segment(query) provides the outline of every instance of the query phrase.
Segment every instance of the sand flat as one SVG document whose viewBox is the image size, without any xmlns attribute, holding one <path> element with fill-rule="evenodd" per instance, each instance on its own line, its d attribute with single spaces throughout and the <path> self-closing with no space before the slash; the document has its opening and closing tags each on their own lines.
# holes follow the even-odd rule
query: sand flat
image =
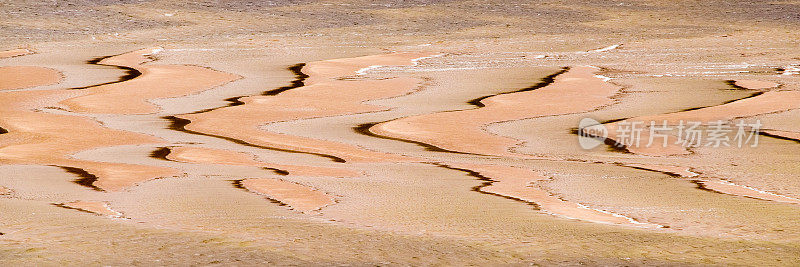
<svg viewBox="0 0 800 267">
<path fill-rule="evenodd" d="M 335 203 L 334 198 L 327 194 L 306 186 L 278 179 L 259 178 L 241 180 L 241 185 L 248 190 L 257 193 L 262 194 L 270 198 L 285 204 L 289 206 L 293 209 L 302 212 L 309 212 L 314 211 Z"/>
<path fill-rule="evenodd" d="M 561 199 L 544 190 L 538 188 L 532 183 L 551 179 L 534 171 L 524 168 L 495 165 L 454 164 L 455 167 L 464 168 L 475 171 L 493 180 L 490 185 L 481 188 L 480 190 L 485 192 L 492 193 L 534 203 L 543 211 L 557 216 L 599 223 L 623 225 L 641 227 L 660 227 L 659 225 L 643 223 L 627 217 L 610 212 L 591 208 L 580 204 Z"/>
<path fill-rule="evenodd" d="M 420 81 L 414 78 L 402 77 L 379 80 L 336 80 L 341 75 L 354 75 L 356 70 L 376 64 L 405 65 L 413 64 L 413 59 L 429 54 L 409 53 L 397 53 L 359 58 L 308 63 L 302 70 L 309 71 L 307 85 L 284 92 L 276 96 L 253 96 L 240 99 L 244 105 L 223 108 L 199 114 L 189 114 L 180 116 L 193 122 L 185 127 L 194 131 L 219 135 L 246 141 L 250 143 L 280 149 L 331 155 L 350 161 L 369 162 L 392 161 L 407 161 L 412 159 L 401 156 L 366 150 L 349 144 L 282 134 L 260 130 L 259 126 L 274 122 L 280 122 L 303 119 L 382 111 L 387 109 L 382 107 L 361 103 L 368 100 L 392 97 L 412 91 Z"/>
<path fill-rule="evenodd" d="M 4 77 L 0 81 L 0 90 L 18 89 L 55 84 L 59 82 L 62 78 L 61 73 L 53 69 L 33 66 L 11 66 L 9 67 L 0 67 L 0 77 Z"/>
<path fill-rule="evenodd" d="M 102 216 L 106 216 L 112 218 L 121 218 L 122 214 L 118 212 L 113 210 L 109 207 L 107 203 L 103 202 L 91 201 L 73 201 L 75 202 L 62 203 L 61 206 L 68 208 L 75 209 L 92 213 Z"/>
<path fill-rule="evenodd" d="M 235 165 L 252 166 L 276 169 L 288 172 L 289 175 L 308 176 L 349 177 L 353 177 L 360 176 L 360 173 L 348 169 L 313 166 L 292 165 L 268 163 L 256 160 L 254 155 L 241 152 L 197 147 L 172 147 L 169 155 L 166 156 L 167 159 L 181 162 L 194 163 Z"/>
<path fill-rule="evenodd" d="M 80 151 L 111 146 L 159 143 L 160 139 L 150 136 L 105 128 L 91 119 L 82 117 L 30 111 L 30 105 L 60 95 L 59 91 L 27 91 L 23 92 L 0 92 L 0 108 L 4 115 L 0 120 L 0 124 L 9 132 L 0 136 L 0 162 L 7 164 L 29 164 L 65 166 L 81 168 L 97 176 L 97 181 L 92 184 L 98 188 L 109 191 L 116 191 L 133 185 L 138 182 L 177 174 L 176 170 L 167 168 L 114 163 L 96 162 L 73 159 L 70 155 Z"/>
<path fill-rule="evenodd" d="M 649 127 L 653 122 L 656 127 L 684 125 L 688 127 L 692 123 L 700 123 L 700 125 L 707 125 L 721 121 L 729 121 L 746 118 L 769 113 L 785 111 L 800 108 L 800 91 L 770 91 L 756 96 L 716 106 L 666 114 L 643 116 L 624 120 L 605 125 L 610 139 L 621 136 L 619 130 L 626 129 L 628 135 L 634 123 L 638 123 L 638 128 Z M 650 137 L 649 128 L 644 128 L 639 138 L 626 138 L 629 142 L 622 140 L 617 140 L 618 143 L 624 143 L 627 150 L 633 153 L 652 156 L 686 155 L 691 153 L 686 149 L 691 142 L 685 144 L 676 136 L 669 134 L 661 134 L 656 137 Z M 747 84 L 754 84 L 759 81 L 748 80 Z M 649 146 L 651 138 L 654 142 Z"/>
<path fill-rule="evenodd" d="M 241 78 L 236 75 L 222 72 L 203 67 L 186 65 L 159 65 L 153 64 L 143 65 L 152 60 L 148 56 L 162 49 L 158 48 L 151 48 L 134 51 L 104 59 L 98 62 L 103 65 L 122 66 L 135 69 L 142 74 L 131 80 L 82 89 L 89 92 L 84 96 L 69 99 L 60 102 L 72 111 L 88 113 L 125 114 L 141 114 L 158 112 L 158 107 L 148 102 L 148 99 L 182 96 L 210 89 Z"/>
<path fill-rule="evenodd" d="M 579 66 L 571 68 L 555 78 L 552 84 L 535 90 L 499 95 L 486 98 L 481 101 L 486 107 L 458 111 L 435 113 L 399 119 L 379 124 L 369 130 L 380 135 L 426 143 L 445 149 L 467 153 L 521 157 L 525 156 L 507 151 L 519 143 L 517 140 L 496 135 L 485 131 L 484 127 L 490 123 L 538 117 L 561 115 L 588 111 L 612 103 L 611 97 L 621 88 L 595 76 L 597 69 L 590 66 Z"/>
<path fill-rule="evenodd" d="M 32 54 L 33 52 L 27 49 L 14 49 L 12 50 L 0 51 L 0 59 L 14 57 Z"/>
<path fill-rule="evenodd" d="M 74 1 L 70 2 L 6 1 L 0 7 L 0 15 L 11 22 L 0 29 L 0 68 L 35 66 L 61 71 L 63 78 L 48 86 L 44 78 L 26 77 L 0 92 L 0 186 L 14 192 L 0 196 L 0 265 L 257 265 L 276 266 L 317 265 L 504 266 L 508 265 L 669 266 L 677 265 L 800 266 L 800 198 L 797 89 L 800 85 L 797 49 L 800 6 L 791 1 L 572 1 L 557 3 L 485 0 L 457 1 L 199 1 L 150 0 L 146 1 Z M 592 118 L 614 127 L 624 122 L 691 119 L 763 122 L 758 146 L 644 148 L 639 146 L 583 148 L 574 130 L 583 118 Z"/>
</svg>

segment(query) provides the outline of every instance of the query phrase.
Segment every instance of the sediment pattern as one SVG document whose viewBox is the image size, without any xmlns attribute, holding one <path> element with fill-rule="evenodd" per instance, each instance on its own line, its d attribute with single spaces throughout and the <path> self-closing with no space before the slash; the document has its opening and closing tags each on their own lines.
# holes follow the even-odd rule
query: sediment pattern
<svg viewBox="0 0 800 267">
<path fill-rule="evenodd" d="M 579 113 L 589 111 L 613 103 L 611 97 L 617 93 L 620 88 L 595 76 L 596 68 L 589 66 L 572 67 L 563 73 L 548 79 L 546 85 L 536 87 L 531 90 L 524 90 L 482 98 L 472 102 L 479 103 L 477 109 L 444 112 L 404 118 L 378 124 L 369 129 L 372 133 L 393 138 L 410 140 L 432 145 L 439 148 L 471 154 L 515 157 L 527 157 L 508 150 L 519 144 L 518 140 L 493 134 L 485 130 L 486 125 L 493 123 L 531 118 Z"/>
<path fill-rule="evenodd" d="M 36 87 L 61 83 L 63 76 L 53 68 L 18 66 L 0 67 L 0 162 L 4 167 L 47 166 L 64 175 L 38 184 L 64 182 L 44 203 L 63 212 L 82 212 L 107 217 L 94 220 L 128 219 L 163 225 L 183 219 L 170 213 L 187 208 L 191 217 L 223 204 L 260 212 L 256 219 L 291 216 L 302 219 L 346 222 L 347 227 L 393 229 L 395 222 L 362 221 L 355 213 L 394 214 L 398 223 L 448 223 L 437 214 L 418 214 L 407 202 L 452 204 L 454 212 L 499 212 L 501 220 L 542 223 L 566 227 L 608 227 L 604 229 L 725 236 L 728 230 L 716 227 L 714 215 L 675 216 L 694 203 L 664 194 L 634 199 L 621 189 L 626 185 L 597 180 L 626 178 L 621 183 L 639 183 L 688 195 L 701 194 L 726 216 L 738 219 L 748 216 L 718 208 L 727 204 L 770 205 L 781 213 L 800 204 L 793 184 L 782 189 L 767 182 L 718 175 L 713 165 L 694 162 L 703 155 L 681 145 L 677 136 L 666 136 L 667 146 L 615 145 L 616 127 L 624 123 L 653 121 L 675 126 L 681 121 L 714 122 L 742 119 L 800 109 L 800 93 L 788 85 L 754 79 L 719 80 L 739 93 L 750 91 L 751 95 L 708 106 L 653 115 L 635 112 L 623 119 L 605 123 L 609 142 L 617 151 L 573 151 L 561 138 L 577 139 L 561 121 L 611 111 L 627 114 L 625 84 L 604 76 L 609 69 L 585 65 L 551 66 L 539 77 L 526 77 L 524 85 L 491 93 L 452 95 L 421 85 L 427 80 L 438 86 L 453 81 L 441 76 L 427 77 L 415 71 L 420 61 L 443 54 L 430 52 L 396 52 L 348 58 L 319 60 L 280 67 L 295 79 L 251 95 L 199 96 L 195 94 L 214 88 L 224 91 L 236 80 L 253 78 L 193 65 L 167 65 L 154 62 L 156 53 L 169 53 L 157 47 L 87 60 L 86 64 L 114 67 L 121 73 L 119 79 L 87 82 L 84 86 L 52 89 Z M 523 139 L 536 137 L 499 133 L 491 127 L 530 122 L 538 132 L 548 131 L 548 153 L 522 153 Z M 196 106 L 181 97 L 191 96 L 206 102 L 227 101 L 223 106 L 208 108 L 205 102 L 192 112 L 170 115 L 161 105 Z M 31 188 L 0 179 L 0 194 L 4 200 L 30 194 Z M 800 133 L 765 126 L 761 136 L 800 141 Z M 422 102 L 404 102 L 429 92 L 446 96 L 424 103 L 427 112 L 412 111 Z M 163 194 L 182 194 L 196 190 L 220 201 L 195 198 L 183 200 Z M 657 196 L 680 212 L 648 210 Z M 330 130 L 331 134 L 307 135 L 307 123 Z M 578 54 L 611 53 L 625 47 L 615 45 Z M 13 50 L 0 53 L 0 58 L 29 55 L 29 50 Z M 486 206 L 466 207 L 450 198 L 455 195 L 467 202 L 482 201 Z M 170 104 L 155 104 L 151 99 L 174 98 Z M 409 142 L 426 149 L 401 151 Z M 790 148 L 785 149 L 786 161 L 793 160 Z M 384 194 L 380 200 L 366 198 L 371 194 Z M 436 171 L 417 172 L 419 165 Z M 698 234 L 697 229 L 711 229 L 708 234 Z M 289 130 L 278 131 L 271 127 L 280 125 Z M 457 90 L 459 85 L 449 85 L 446 90 Z M 649 139 L 645 130 L 640 139 Z"/>
</svg>

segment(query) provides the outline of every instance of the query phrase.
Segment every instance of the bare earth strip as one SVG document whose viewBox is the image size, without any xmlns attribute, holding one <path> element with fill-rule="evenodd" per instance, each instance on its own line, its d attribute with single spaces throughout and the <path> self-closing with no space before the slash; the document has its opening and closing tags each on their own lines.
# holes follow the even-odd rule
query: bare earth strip
<svg viewBox="0 0 800 267">
<path fill-rule="evenodd" d="M 106 216 L 112 218 L 122 218 L 122 214 L 118 212 L 113 210 L 109 207 L 107 203 L 103 202 L 91 201 L 76 201 L 72 202 L 64 203 L 56 205 L 58 206 L 71 209 L 74 209 L 91 213 L 102 216 Z"/>
<path fill-rule="evenodd" d="M 619 91 L 619 87 L 595 76 L 597 68 L 589 66 L 571 67 L 567 72 L 557 76 L 552 84 L 535 90 L 492 96 L 479 101 L 484 107 L 474 109 L 421 115 L 394 120 L 373 126 L 370 131 L 379 135 L 425 143 L 448 150 L 474 154 L 519 157 L 525 156 L 508 151 L 520 142 L 514 139 L 493 134 L 486 131 L 483 127 L 492 123 L 538 117 L 561 115 L 590 111 L 613 102 L 611 97 Z"/>
<path fill-rule="evenodd" d="M 800 200 L 790 197 L 764 191 L 747 186 L 735 184 L 725 180 L 717 178 L 704 178 L 702 179 L 693 180 L 701 189 L 714 191 L 715 192 L 730 195 L 746 197 L 764 200 L 786 203 L 800 204 Z M 685 178 L 694 178 L 701 175 L 698 173 L 692 172 L 690 168 L 684 167 L 666 165 L 648 164 L 621 164 L 624 166 L 665 173 L 675 176 Z"/>
<path fill-rule="evenodd" d="M 680 123 L 699 122 L 705 125 L 718 121 L 728 121 L 740 118 L 745 118 L 768 113 L 784 111 L 800 108 L 800 91 L 769 91 L 757 96 L 744 99 L 721 105 L 686 111 L 657 115 L 637 117 L 620 121 L 610 124 L 606 124 L 609 138 L 613 139 L 619 135 L 620 123 L 640 123 L 644 126 L 649 126 L 652 121 L 656 126 L 668 125 L 673 126 L 680 125 Z M 649 130 L 645 129 L 638 139 L 640 143 L 629 144 L 624 147 L 630 152 L 643 155 L 654 156 L 684 155 L 690 153 L 674 135 L 666 135 L 666 143 L 663 137 L 653 138 L 655 142 L 648 146 L 650 138 Z M 748 81 L 747 84 L 755 84 L 757 81 Z M 615 140 L 619 143 L 624 143 L 623 140 Z M 758 87 L 769 86 L 765 84 Z"/>
<path fill-rule="evenodd" d="M 8 67 L 0 67 L 0 90 L 19 89 L 39 86 L 57 84 L 62 78 L 61 73 L 56 70 L 48 68 L 33 66 L 10 66 Z"/>
<path fill-rule="evenodd" d="M 659 225 L 639 222 L 631 218 L 605 211 L 591 208 L 577 203 L 566 201 L 554 196 L 548 192 L 539 188 L 532 184 L 537 181 L 543 181 L 551 179 L 536 172 L 523 168 L 496 165 L 474 164 L 453 164 L 451 166 L 475 171 L 492 180 L 491 184 L 480 188 L 481 191 L 508 197 L 535 204 L 543 211 L 557 216 L 599 223 L 624 225 L 640 227 L 655 228 L 663 227 Z"/>
<path fill-rule="evenodd" d="M 362 103 L 365 101 L 402 95 L 411 91 L 418 86 L 420 80 L 407 77 L 377 80 L 362 79 L 352 80 L 337 79 L 345 75 L 355 75 L 358 70 L 375 65 L 412 65 L 415 59 L 430 55 L 430 53 L 394 53 L 391 54 L 344 59 L 330 60 L 309 63 L 301 70 L 310 76 L 305 82 L 305 86 L 286 91 L 274 96 L 254 96 L 241 98 L 242 105 L 223 108 L 197 114 L 189 114 L 179 116 L 192 122 L 184 128 L 194 131 L 239 139 L 253 144 L 287 150 L 332 155 L 348 161 L 361 162 L 381 162 L 410 161 L 406 157 L 366 150 L 353 145 L 336 142 L 282 134 L 261 130 L 259 126 L 271 123 L 313 118 L 382 111 L 387 108 Z"/>
<path fill-rule="evenodd" d="M 262 178 L 256 178 L 252 179 L 247 179 L 240 181 L 241 186 L 250 191 L 264 195 L 271 199 L 278 201 L 287 205 L 300 212 L 308 212 L 318 210 L 324 207 L 335 203 L 334 198 L 326 193 L 316 190 L 310 187 L 278 179 Z"/>
<path fill-rule="evenodd" d="M 117 191 L 141 182 L 159 177 L 177 175 L 177 170 L 167 168 L 117 163 L 96 162 L 73 159 L 70 155 L 81 151 L 112 146 L 161 143 L 160 139 L 145 135 L 109 129 L 88 118 L 31 111 L 31 107 L 42 101 L 56 97 L 59 91 L 24 91 L 20 92 L 0 92 L 0 111 L 3 115 L 0 119 L 0 123 L 8 132 L 0 136 L 0 164 L 27 164 L 65 166 L 79 168 L 95 176 L 97 181 L 87 181 L 88 185 L 107 191 Z"/>
<path fill-rule="evenodd" d="M 255 160 L 254 155 L 235 151 L 193 147 L 173 147 L 166 158 L 174 161 L 190 163 L 213 164 L 238 165 L 260 167 L 280 170 L 285 171 L 287 175 L 308 176 L 345 177 L 353 177 L 360 176 L 360 173 L 350 170 L 338 168 L 332 168 L 313 166 L 291 165 L 268 163 Z"/>
<path fill-rule="evenodd" d="M 152 60 L 150 56 L 159 52 L 161 48 L 152 48 L 139 50 L 103 59 L 98 63 L 103 65 L 122 66 L 138 70 L 142 75 L 124 82 L 108 84 L 82 89 L 88 91 L 87 95 L 66 100 L 61 102 L 75 112 L 116 114 L 145 114 L 157 112 L 158 107 L 146 101 L 151 99 L 182 96 L 206 90 L 239 79 L 239 76 L 198 66 L 180 65 L 142 65 Z"/>
<path fill-rule="evenodd" d="M 33 52 L 27 49 L 14 49 L 12 50 L 0 51 L 0 59 L 8 58 L 26 55 L 33 54 Z"/>
</svg>

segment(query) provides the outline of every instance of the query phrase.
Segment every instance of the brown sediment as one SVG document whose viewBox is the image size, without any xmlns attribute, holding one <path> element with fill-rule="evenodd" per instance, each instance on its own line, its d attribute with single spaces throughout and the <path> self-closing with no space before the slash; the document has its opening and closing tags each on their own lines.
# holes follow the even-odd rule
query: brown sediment
<svg viewBox="0 0 800 267">
<path fill-rule="evenodd" d="M 590 111 L 613 102 L 611 97 L 619 91 L 620 87 L 606 82 L 594 75 L 598 69 L 590 66 L 578 66 L 547 77 L 539 84 L 531 88 L 469 101 L 480 108 L 465 110 L 451 111 L 408 117 L 378 124 L 369 129 L 372 133 L 382 136 L 419 142 L 447 150 L 476 154 L 502 156 L 524 157 L 508 150 L 517 145 L 520 141 L 486 132 L 485 127 L 492 123 L 530 118 L 569 114 Z"/>
<path fill-rule="evenodd" d="M 105 216 L 113 218 L 122 218 L 122 214 L 118 212 L 113 210 L 109 207 L 107 203 L 103 202 L 91 201 L 76 201 L 72 202 L 55 204 L 54 205 L 59 207 L 81 211 L 101 216 Z"/>
<path fill-rule="evenodd" d="M 301 69 L 308 77 L 302 81 L 303 86 L 295 87 L 291 90 L 282 90 L 280 94 L 244 97 L 237 100 L 246 104 L 213 110 L 199 114 L 188 114 L 179 116 L 192 122 L 184 127 L 190 131 L 237 140 L 249 144 L 292 151 L 297 151 L 319 155 L 332 155 L 346 161 L 362 162 L 411 161 L 407 157 L 367 150 L 357 146 L 337 142 L 270 132 L 258 128 L 266 124 L 296 120 L 383 111 L 388 109 L 363 103 L 365 101 L 402 95 L 416 88 L 421 80 L 405 77 L 376 80 L 365 79 L 351 80 L 337 79 L 346 75 L 355 75 L 358 70 L 375 65 L 411 65 L 414 59 L 430 55 L 429 53 L 393 53 L 389 54 L 343 59 L 328 60 L 308 63 Z"/>
<path fill-rule="evenodd" d="M 161 48 L 153 48 L 139 50 L 115 56 L 103 58 L 95 64 L 116 66 L 134 69 L 142 74 L 127 81 L 103 84 L 95 86 L 84 87 L 88 94 L 80 97 L 72 98 L 62 101 L 61 104 L 68 106 L 70 110 L 78 112 L 116 114 L 145 114 L 157 112 L 159 107 L 146 101 L 151 99 L 182 96 L 210 89 L 241 78 L 240 76 L 222 72 L 199 66 L 183 65 L 142 65 L 147 62 L 152 61 L 150 55 L 158 52 Z"/>
<path fill-rule="evenodd" d="M 0 67 L 0 86 L 0 90 L 20 89 L 55 84 L 59 82 L 63 78 L 60 72 L 56 70 L 48 68 L 33 66 L 10 66 L 8 67 Z"/>
<path fill-rule="evenodd" d="M 673 127 L 682 123 L 696 122 L 705 125 L 718 121 L 728 121 L 740 118 L 752 117 L 757 115 L 800 108 L 800 91 L 771 91 L 767 92 L 757 92 L 750 96 L 716 106 L 693 109 L 672 113 L 631 118 L 605 125 L 610 139 L 618 136 L 618 129 L 621 123 L 625 123 L 629 126 L 633 123 L 637 123 L 641 126 L 649 126 L 652 121 L 657 126 L 669 125 Z M 666 134 L 666 145 L 664 145 L 663 137 L 658 137 L 653 145 L 648 146 L 650 137 L 648 128 L 644 128 L 639 139 L 640 144 L 629 144 L 625 146 L 630 152 L 643 155 L 656 156 L 684 155 L 692 153 L 672 134 Z"/>
<path fill-rule="evenodd" d="M 3 134 L 0 140 L 0 164 L 28 164 L 66 166 L 97 177 L 90 179 L 79 179 L 83 185 L 94 187 L 108 191 L 117 191 L 151 179 L 179 174 L 176 169 L 129 164 L 87 161 L 71 158 L 72 154 L 82 151 L 111 146 L 159 143 L 161 140 L 150 136 L 105 128 L 90 118 L 30 111 L 31 107 L 42 101 L 59 97 L 66 91 L 18 91 L 16 92 L 0 92 L 0 124 L 7 128 L 10 133 Z"/>
<path fill-rule="evenodd" d="M 12 50 L 0 51 L 0 59 L 8 58 L 26 55 L 31 54 L 33 54 L 33 52 L 27 49 L 14 49 Z"/>
<path fill-rule="evenodd" d="M 466 172 L 486 182 L 472 190 L 501 196 L 533 204 L 541 210 L 554 215 L 574 219 L 582 220 L 591 222 L 654 228 L 664 227 L 660 225 L 639 222 L 631 218 L 605 211 L 590 208 L 580 204 L 563 200 L 533 185 L 534 182 L 551 179 L 529 169 L 506 166 L 479 164 L 447 164 L 446 167 Z"/>
<path fill-rule="evenodd" d="M 264 178 L 253 178 L 236 181 L 240 187 L 256 193 L 264 195 L 270 199 L 274 200 L 289 206 L 293 209 L 302 212 L 308 212 L 318 210 L 324 207 L 335 203 L 335 199 L 331 196 L 325 193 L 310 187 L 303 185 L 278 179 Z"/>
<path fill-rule="evenodd" d="M 254 155 L 246 153 L 227 150 L 195 147 L 173 147 L 165 158 L 173 161 L 189 163 L 215 164 L 248 166 L 261 167 L 275 172 L 282 175 L 312 176 L 339 177 L 353 177 L 360 176 L 360 172 L 346 169 L 313 166 L 291 165 L 268 163 L 257 161 Z"/>
<path fill-rule="evenodd" d="M 13 193 L 14 192 L 10 189 L 2 186 L 0 186 L 0 195 L 9 195 Z"/>
</svg>

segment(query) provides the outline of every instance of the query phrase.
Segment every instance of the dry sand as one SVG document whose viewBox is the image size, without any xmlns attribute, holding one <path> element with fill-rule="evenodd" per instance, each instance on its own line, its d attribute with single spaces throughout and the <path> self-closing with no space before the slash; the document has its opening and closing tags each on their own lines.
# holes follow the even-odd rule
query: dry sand
<svg viewBox="0 0 800 267">
<path fill-rule="evenodd" d="M 800 127 L 799 23 L 800 1 L 562 1 L 557 3 L 521 1 L 203 1 L 87 1 L 55 2 L 24 0 L 1 3 L 0 51 L 0 266 L 107 265 L 586 265 L 596 266 L 695 265 L 795 266 L 800 264 Z M 621 123 L 698 121 L 705 131 L 713 122 L 762 121 L 758 146 L 676 146 L 677 134 L 669 132 L 667 146 L 612 146 L 614 138 L 593 149 L 581 149 L 575 127 L 586 117 L 605 123 L 611 137 Z"/>
<path fill-rule="evenodd" d="M 285 204 L 298 211 L 307 212 L 318 210 L 324 207 L 335 203 L 334 198 L 327 194 L 306 186 L 277 179 L 258 178 L 256 179 L 246 179 L 241 181 L 241 186 L 250 191 L 264 195 L 272 199 Z"/>
<path fill-rule="evenodd" d="M 0 67 L 0 76 L 4 78 L 0 82 L 0 90 L 17 89 L 54 84 L 58 83 L 62 79 L 61 74 L 57 71 L 52 69 L 32 66 L 15 66 L 11 67 Z"/>
<path fill-rule="evenodd" d="M 552 82 L 545 80 L 542 88 L 530 88 L 517 92 L 492 96 L 478 100 L 475 104 L 478 108 L 460 111 L 445 112 L 404 118 L 379 124 L 369 130 L 379 135 L 431 144 L 442 149 L 471 154 L 520 157 L 525 156 L 509 152 L 510 148 L 517 145 L 519 141 L 489 133 L 484 130 L 485 126 L 492 123 L 538 117 L 553 116 L 583 112 L 599 108 L 612 102 L 611 96 L 618 92 L 619 87 L 605 82 L 594 75 L 597 69 L 590 66 L 580 66 L 571 68 L 562 74 L 557 74 Z"/>
<path fill-rule="evenodd" d="M 198 66 L 178 65 L 142 65 L 150 60 L 157 53 L 163 48 L 148 48 L 102 59 L 97 64 L 123 67 L 137 71 L 141 74 L 133 79 L 117 83 L 105 84 L 83 89 L 89 91 L 87 95 L 66 100 L 61 102 L 72 111 L 90 113 L 133 114 L 152 113 L 159 111 L 157 107 L 146 101 L 150 99 L 182 96 L 206 90 L 240 78 L 235 75 L 216 71 Z"/>
</svg>

